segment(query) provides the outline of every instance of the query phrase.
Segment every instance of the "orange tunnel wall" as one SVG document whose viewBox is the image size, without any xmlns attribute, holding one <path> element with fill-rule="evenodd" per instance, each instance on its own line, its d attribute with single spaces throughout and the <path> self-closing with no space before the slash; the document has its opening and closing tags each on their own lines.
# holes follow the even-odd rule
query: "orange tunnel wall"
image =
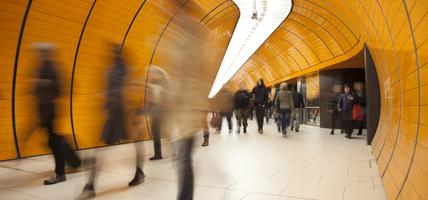
<svg viewBox="0 0 428 200">
<path fill-rule="evenodd" d="M 36 116 L 35 99 L 32 93 L 33 86 L 31 80 L 35 78 L 35 70 L 37 66 L 37 57 L 30 46 L 36 42 L 47 42 L 55 44 L 58 50 L 55 58 L 60 72 L 62 97 L 57 101 L 57 117 L 55 130 L 68 138 L 71 143 L 77 145 L 78 150 L 103 145 L 99 141 L 100 134 L 105 118 L 103 93 L 105 89 L 106 74 L 110 66 L 109 44 L 112 42 L 121 44 L 129 66 L 129 79 L 146 82 L 148 65 L 153 64 L 166 69 L 174 66 L 174 61 L 168 61 L 172 55 L 166 54 L 162 49 L 174 38 L 170 36 L 178 29 L 174 24 L 174 15 L 186 8 L 195 8 L 192 15 L 206 25 L 213 33 L 210 42 L 213 52 L 210 60 L 212 71 L 207 72 L 207 81 L 213 81 L 239 16 L 238 7 L 230 0 L 182 0 L 179 6 L 168 1 L 138 0 L 89 0 L 75 1 L 53 0 L 1 0 L 0 5 L 0 148 L 0 160 L 4 160 L 44 154 L 49 152 L 46 146 L 46 132 L 37 128 L 38 120 Z M 144 106 L 144 87 L 138 92 L 128 91 L 128 109 Z M 150 139 L 147 127 L 143 139 Z M 23 139 L 33 132 L 27 142 Z"/>
</svg>

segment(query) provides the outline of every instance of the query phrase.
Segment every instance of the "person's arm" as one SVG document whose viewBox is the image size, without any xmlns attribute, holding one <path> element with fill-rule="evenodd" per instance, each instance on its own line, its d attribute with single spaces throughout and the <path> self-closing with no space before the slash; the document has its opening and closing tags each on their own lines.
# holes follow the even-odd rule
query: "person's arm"
<svg viewBox="0 0 428 200">
<path fill-rule="evenodd" d="M 299 94 L 299 98 L 302 110 L 304 107 L 305 109 L 305 104 L 303 99 L 303 95 L 301 94 Z"/>
<path fill-rule="evenodd" d="M 295 106 L 294 102 L 294 98 L 291 92 L 290 95 L 290 101 L 291 105 L 290 106 L 291 112 L 294 112 Z"/>
<path fill-rule="evenodd" d="M 341 111 L 341 106 L 339 105 L 341 105 L 343 100 L 342 99 L 342 95 L 340 95 L 336 106 L 337 106 L 338 111 Z"/>
</svg>

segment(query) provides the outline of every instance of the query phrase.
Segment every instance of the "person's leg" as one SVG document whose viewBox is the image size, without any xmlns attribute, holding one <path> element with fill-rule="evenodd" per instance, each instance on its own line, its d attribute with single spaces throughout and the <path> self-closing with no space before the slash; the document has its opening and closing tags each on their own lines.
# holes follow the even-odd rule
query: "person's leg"
<svg viewBox="0 0 428 200">
<path fill-rule="evenodd" d="M 285 115 L 284 113 L 285 120 L 285 122 L 286 130 L 290 124 L 290 121 L 291 113 L 290 109 L 285 109 Z"/>
<path fill-rule="evenodd" d="M 337 113 L 336 111 L 332 111 L 331 116 L 331 125 L 332 129 L 330 133 L 332 135 L 334 135 L 335 127 L 337 119 Z"/>
<path fill-rule="evenodd" d="M 350 139 L 351 137 L 352 139 L 353 125 L 353 121 L 351 120 L 346 120 L 346 124 L 345 128 L 346 126 L 345 131 L 347 135 L 345 136 Z"/>
<path fill-rule="evenodd" d="M 257 106 L 256 109 L 256 115 L 258 126 L 259 132 L 262 133 L 263 133 L 263 129 L 264 117 L 264 108 L 261 106 Z"/>
<path fill-rule="evenodd" d="M 89 199 L 95 197 L 96 194 L 95 193 L 94 186 L 97 175 L 96 172 L 96 153 L 94 154 L 92 158 L 88 159 L 87 162 L 89 170 L 89 175 L 88 180 L 83 189 L 79 197 L 79 199 Z M 97 150 L 94 151 L 97 152 Z"/>
<path fill-rule="evenodd" d="M 142 167 L 143 169 L 144 161 L 144 149 L 143 142 L 135 142 L 134 145 L 136 152 L 136 170 L 134 178 L 127 184 L 130 186 L 135 186 L 141 184 L 143 181 L 144 183 L 144 177 L 145 177 Z"/>
<path fill-rule="evenodd" d="M 52 152 L 54 158 L 55 164 L 55 175 L 45 180 L 43 184 L 48 185 L 54 184 L 65 181 L 66 180 L 65 171 L 65 161 L 64 152 L 62 147 L 63 142 L 62 140 L 63 138 L 54 133 L 53 120 L 53 115 L 51 111 L 53 112 L 53 107 L 49 107 L 45 108 L 51 110 L 46 111 L 46 115 L 42 116 L 42 127 L 45 127 L 47 132 L 48 132 L 48 145 L 50 148 Z"/>
<path fill-rule="evenodd" d="M 237 122 L 237 128 L 236 132 L 239 133 L 240 133 L 240 128 L 242 124 L 243 111 L 244 112 L 246 112 L 242 109 L 237 109 L 236 113 L 236 117 L 235 115 Z"/>
<path fill-rule="evenodd" d="M 179 167 L 178 165 L 179 179 L 179 190 L 177 200 L 193 200 L 194 180 L 192 161 L 193 138 L 194 137 L 189 137 L 191 138 L 187 138 L 180 141 L 180 148 L 178 157 Z"/>
<path fill-rule="evenodd" d="M 290 120 L 289 118 L 290 124 L 290 129 L 292 132 L 295 128 L 297 129 L 295 122 L 296 122 L 296 112 L 292 112 L 290 115 Z"/>
<path fill-rule="evenodd" d="M 152 160 L 157 160 L 162 159 L 161 140 L 161 135 L 160 131 L 161 127 L 161 121 L 159 116 L 155 115 L 153 115 L 152 118 L 152 132 L 153 138 L 154 152 L 154 156 L 149 159 Z"/>
<path fill-rule="evenodd" d="M 364 127 L 364 121 L 359 121 L 358 124 L 358 131 L 357 135 L 362 135 L 363 125 Z"/>
<path fill-rule="evenodd" d="M 229 133 L 231 133 L 233 128 L 232 125 L 232 112 L 227 112 L 226 114 L 227 124 L 228 122 Z"/>
<path fill-rule="evenodd" d="M 293 122 L 292 125 L 294 124 L 295 130 L 297 132 L 299 132 L 300 127 L 301 113 L 301 109 L 295 109 L 293 113 L 294 123 Z"/>
<path fill-rule="evenodd" d="M 247 133 L 248 119 L 248 111 L 246 109 L 242 109 L 242 115 L 241 115 L 243 127 L 243 132 L 246 133 Z"/>
</svg>

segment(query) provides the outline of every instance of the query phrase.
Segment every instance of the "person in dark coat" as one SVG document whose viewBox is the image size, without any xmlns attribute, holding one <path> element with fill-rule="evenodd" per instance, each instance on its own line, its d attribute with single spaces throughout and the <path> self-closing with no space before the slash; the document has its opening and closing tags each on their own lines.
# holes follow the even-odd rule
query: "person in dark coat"
<svg viewBox="0 0 428 200">
<path fill-rule="evenodd" d="M 295 132 L 299 132 L 300 124 L 301 124 L 302 114 L 303 110 L 305 107 L 303 96 L 297 89 L 297 85 L 293 85 L 292 88 L 292 94 L 294 106 L 294 111 L 290 114 L 292 115 L 290 119 L 291 120 L 290 127 L 291 131 L 295 130 Z"/>
<path fill-rule="evenodd" d="M 220 133 L 222 128 L 223 122 L 222 118 L 226 118 L 228 125 L 229 134 L 230 133 L 232 133 L 232 119 L 234 102 L 234 98 L 233 94 L 229 89 L 226 85 L 214 98 L 216 112 L 220 115 L 219 125 L 217 128 L 217 132 Z"/>
<path fill-rule="evenodd" d="M 247 121 L 249 116 L 248 115 L 249 111 L 248 111 L 250 106 L 251 94 L 245 89 L 245 85 L 241 83 L 240 85 L 240 89 L 236 92 L 234 100 L 234 107 L 237 123 L 237 128 L 236 133 L 240 133 L 241 126 L 243 126 L 243 133 L 247 133 L 247 129 L 248 123 Z"/>
<path fill-rule="evenodd" d="M 352 135 L 353 128 L 352 111 L 355 97 L 352 94 L 350 86 L 346 83 L 344 86 L 344 93 L 341 94 L 339 98 L 338 105 L 338 111 L 340 112 L 342 120 L 342 125 L 345 131 L 347 139 L 351 139 Z"/>
<path fill-rule="evenodd" d="M 121 49 L 120 45 L 112 44 L 113 60 L 113 65 L 107 77 L 106 100 L 105 109 L 107 113 L 107 119 L 104 125 L 101 135 L 101 140 L 108 145 L 118 144 L 121 139 L 126 139 L 127 137 L 126 119 L 123 96 L 127 72 L 127 66 L 121 54 Z M 89 159 L 90 167 L 91 168 L 89 178 L 78 199 L 87 199 L 95 197 L 95 192 L 94 187 L 96 176 L 96 172 L 95 168 L 96 162 L 96 157 Z M 145 176 L 141 166 L 139 157 L 142 151 L 137 149 L 137 164 L 135 176 L 128 185 L 133 186 L 137 185 L 143 182 Z M 141 148 L 141 145 L 136 145 L 136 148 Z"/>
<path fill-rule="evenodd" d="M 54 124 L 56 109 L 55 101 L 57 100 L 61 93 L 60 88 L 59 77 L 57 67 L 54 60 L 52 59 L 54 46 L 47 43 L 40 43 L 35 46 L 37 48 L 40 58 L 40 62 L 37 73 L 37 78 L 35 82 L 34 94 L 38 99 L 37 109 L 38 107 L 38 116 L 40 120 L 40 127 L 46 129 L 48 136 L 48 145 L 53 154 L 55 162 L 55 175 L 44 181 L 45 185 L 55 184 L 66 180 L 65 171 L 65 166 L 66 162 L 73 167 L 76 168 L 80 167 L 81 162 L 78 156 L 74 153 L 69 144 L 64 137 L 56 133 L 54 129 Z"/>
<path fill-rule="evenodd" d="M 354 90 L 355 90 L 354 94 L 355 98 L 355 104 L 360 106 L 362 110 L 363 118 L 360 120 L 355 120 L 354 123 L 358 128 L 358 132 L 357 135 L 362 135 L 362 129 L 363 129 L 366 117 L 366 96 L 364 88 L 364 83 L 360 82 L 356 82 L 354 85 Z"/>
<path fill-rule="evenodd" d="M 342 92 L 342 86 L 337 84 L 336 83 L 333 87 L 329 102 L 330 102 L 330 107 L 328 111 L 331 115 L 331 125 L 332 129 L 330 133 L 332 135 L 334 135 L 335 128 L 337 128 L 337 123 L 340 118 L 340 114 L 338 110 L 338 104 L 340 96 Z"/>
<path fill-rule="evenodd" d="M 254 104 L 256 115 L 257 122 L 258 126 L 258 131 L 261 135 L 263 132 L 263 125 L 265 113 L 265 111 L 269 98 L 269 92 L 264 83 L 263 79 L 259 79 L 257 82 L 257 85 L 253 88 L 252 92 L 254 100 Z"/>
</svg>

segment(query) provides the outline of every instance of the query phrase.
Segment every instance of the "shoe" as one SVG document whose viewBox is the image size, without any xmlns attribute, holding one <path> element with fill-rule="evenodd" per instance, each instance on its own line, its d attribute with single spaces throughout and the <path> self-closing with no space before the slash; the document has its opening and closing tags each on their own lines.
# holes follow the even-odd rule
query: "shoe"
<svg viewBox="0 0 428 200">
<path fill-rule="evenodd" d="M 208 146 L 209 144 L 209 139 L 208 138 L 204 138 L 204 142 L 202 143 L 202 147 Z"/>
<path fill-rule="evenodd" d="M 49 179 L 44 180 L 44 185 L 50 185 L 66 181 L 66 176 L 64 175 L 54 175 L 48 178 Z"/>
<path fill-rule="evenodd" d="M 263 134 L 263 129 L 260 129 L 259 132 L 261 134 Z"/>
<path fill-rule="evenodd" d="M 342 128 L 341 130 L 341 134 L 344 134 L 344 130 Z"/>
<path fill-rule="evenodd" d="M 362 132 L 358 132 L 357 135 L 362 135 Z"/>
<path fill-rule="evenodd" d="M 299 132 L 299 129 L 295 129 L 295 132 Z"/>
<path fill-rule="evenodd" d="M 246 127 L 244 127 L 243 132 L 244 133 L 246 134 L 247 132 Z"/>
<path fill-rule="evenodd" d="M 293 131 L 294 128 L 290 128 L 290 131 Z"/>
<path fill-rule="evenodd" d="M 229 133 L 232 133 L 232 131 L 233 130 L 229 129 Z"/>
<path fill-rule="evenodd" d="M 128 186 L 135 186 L 140 184 L 144 182 L 144 177 L 145 177 L 144 173 L 141 169 L 137 167 L 136 173 L 133 179 L 129 182 Z"/>
<path fill-rule="evenodd" d="M 149 160 L 153 161 L 156 160 L 160 160 L 164 158 L 161 156 L 154 156 L 150 158 L 149 159 Z"/>
<path fill-rule="evenodd" d="M 80 194 L 78 199 L 80 200 L 84 200 L 94 198 L 96 196 L 93 185 L 90 185 L 86 184 L 83 189 L 82 193 Z"/>
</svg>

